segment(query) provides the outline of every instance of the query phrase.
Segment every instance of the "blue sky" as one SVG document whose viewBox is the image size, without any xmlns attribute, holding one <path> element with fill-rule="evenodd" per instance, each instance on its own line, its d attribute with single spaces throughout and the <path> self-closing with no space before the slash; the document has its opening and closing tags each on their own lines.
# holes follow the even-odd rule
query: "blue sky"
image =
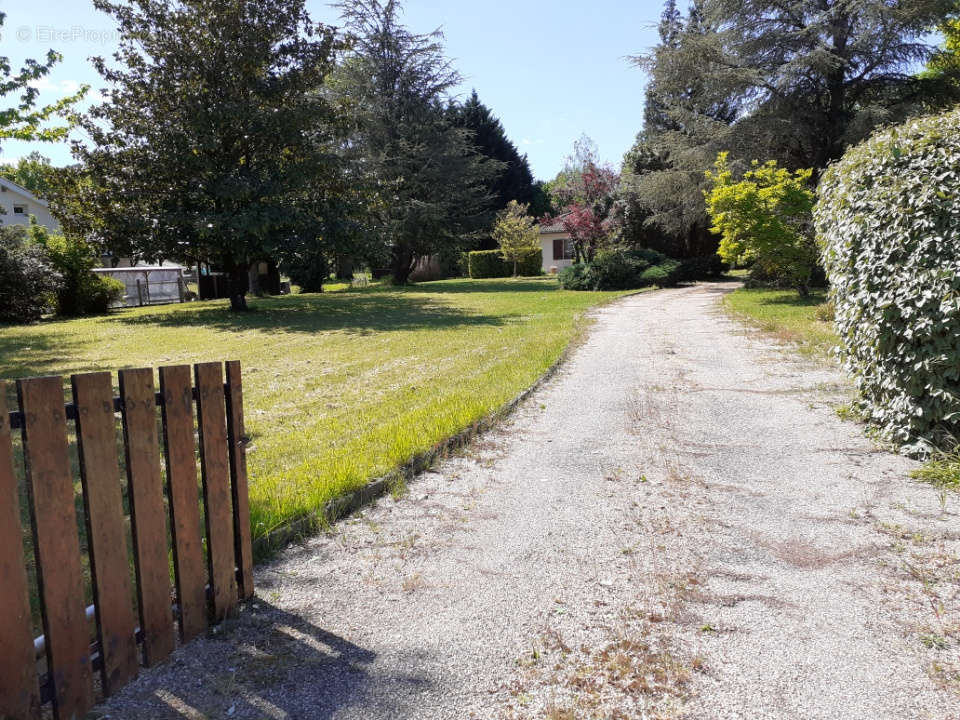
<svg viewBox="0 0 960 720">
<path fill-rule="evenodd" d="M 584 132 L 596 142 L 601 158 L 617 166 L 642 125 L 645 73 L 629 64 L 627 57 L 644 51 L 656 42 L 656 26 L 663 3 L 659 0 L 625 3 L 620 0 L 533 2 L 494 0 L 479 2 L 428 0 L 406 0 L 404 23 L 417 33 L 442 28 L 448 53 L 464 78 L 461 96 L 476 88 L 481 100 L 501 118 L 508 134 L 521 151 L 528 154 L 536 178 L 550 179 L 560 170 L 576 139 Z M 41 100 L 52 100 L 84 83 L 98 89 L 102 85 L 87 58 L 112 53 L 117 41 L 113 19 L 94 10 L 89 0 L 22 0 L 3 9 L 8 13 L 0 42 L 0 54 L 8 55 L 16 68 L 24 57 L 39 58 L 52 48 L 64 57 L 42 86 Z M 60 165 L 71 161 L 68 146 L 4 141 L 0 162 L 10 162 L 36 148 Z M 325 2 L 307 1 L 312 16 L 318 21 L 336 23 L 338 13 Z"/>
</svg>

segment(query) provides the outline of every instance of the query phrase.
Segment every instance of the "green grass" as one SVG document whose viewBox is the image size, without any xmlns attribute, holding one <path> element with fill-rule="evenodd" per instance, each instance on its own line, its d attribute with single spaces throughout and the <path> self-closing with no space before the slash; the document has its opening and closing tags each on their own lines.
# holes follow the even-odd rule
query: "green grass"
<svg viewBox="0 0 960 720">
<path fill-rule="evenodd" d="M 563 292 L 553 278 L 442 281 L 403 288 L 372 287 L 361 291 L 251 299 L 249 314 L 230 313 L 224 300 L 121 310 L 107 316 L 0 328 L 0 377 L 9 378 L 239 358 L 243 365 L 253 535 L 259 538 L 291 520 L 318 511 L 329 499 L 364 485 L 369 479 L 386 473 L 494 411 L 531 384 L 557 359 L 578 330 L 578 317 L 589 307 L 622 293 Z"/>
<path fill-rule="evenodd" d="M 795 343 L 799 351 L 806 355 L 825 357 L 837 345 L 838 339 L 831 321 L 818 319 L 817 307 L 826 302 L 826 291 L 814 289 L 806 299 L 793 290 L 750 289 L 742 288 L 724 296 L 724 305 L 729 311 L 753 324 L 763 331 L 783 341 Z"/>
</svg>

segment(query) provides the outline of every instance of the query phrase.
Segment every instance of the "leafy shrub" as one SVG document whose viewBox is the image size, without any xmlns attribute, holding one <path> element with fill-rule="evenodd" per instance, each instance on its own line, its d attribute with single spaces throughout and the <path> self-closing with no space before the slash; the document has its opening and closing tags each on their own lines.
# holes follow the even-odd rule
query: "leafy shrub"
<svg viewBox="0 0 960 720">
<path fill-rule="evenodd" d="M 124 283 L 116 279 L 95 274 L 91 270 L 97 266 L 97 255 L 93 247 L 82 239 L 50 234 L 45 227 L 32 223 L 29 230 L 30 235 L 35 242 L 45 247 L 53 267 L 62 277 L 62 284 L 57 293 L 56 305 L 58 314 L 72 316 L 104 313 L 115 303 L 122 299 L 125 291 Z"/>
<path fill-rule="evenodd" d="M 44 246 L 31 242 L 23 226 L 0 227 L 0 322 L 22 323 L 36 321 L 44 313 L 54 310 L 57 292 L 63 283 L 60 274 L 53 268 Z"/>
<path fill-rule="evenodd" d="M 712 183 L 711 190 L 706 193 L 707 208 L 713 224 L 710 230 L 722 236 L 718 253 L 729 264 L 752 262 L 766 275 L 784 279 L 803 296 L 808 294 L 812 275 L 817 265 L 817 248 L 813 238 L 811 214 L 815 196 L 810 186 L 811 170 L 799 170 L 793 173 L 778 167 L 774 160 L 761 165 L 755 161 L 739 182 L 735 180 L 727 161 L 727 153 L 720 153 L 715 164 L 715 172 L 708 172 L 707 177 Z"/>
<path fill-rule="evenodd" d="M 470 278 L 490 278 L 509 277 L 513 275 L 513 263 L 503 259 L 500 250 L 489 250 L 487 251 L 473 251 L 468 253 L 468 269 Z M 527 276 L 540 275 L 542 271 L 542 250 L 539 248 L 527 253 L 518 262 L 517 271 L 519 276 Z"/>
<path fill-rule="evenodd" d="M 560 284 L 564 289 L 573 290 L 593 290 L 594 288 L 592 279 L 590 273 L 590 266 L 584 263 L 575 263 L 560 270 L 557 276 Z"/>
<path fill-rule="evenodd" d="M 652 250 L 644 249 L 606 249 L 598 252 L 592 262 L 575 264 L 560 271 L 558 279 L 562 287 L 573 290 L 615 290 L 636 289 L 655 284 L 662 286 L 674 286 L 679 279 L 680 263 Z"/>
<path fill-rule="evenodd" d="M 726 270 L 726 264 L 719 254 L 710 255 L 687 258 L 680 261 L 680 268 L 679 272 L 681 280 L 689 282 L 716 278 L 722 276 Z"/>
<path fill-rule="evenodd" d="M 641 273 L 640 278 L 644 286 L 649 285 L 658 285 L 662 287 L 666 287 L 675 285 L 679 277 L 680 263 L 679 261 L 667 259 L 658 265 L 651 266 Z"/>
<path fill-rule="evenodd" d="M 884 130 L 850 151 L 823 175 L 815 215 L 816 226 L 830 283 L 844 364 L 855 380 L 866 413 L 883 438 L 921 453 L 960 430 L 960 109 L 945 114 L 915 120 L 899 127 Z"/>
</svg>

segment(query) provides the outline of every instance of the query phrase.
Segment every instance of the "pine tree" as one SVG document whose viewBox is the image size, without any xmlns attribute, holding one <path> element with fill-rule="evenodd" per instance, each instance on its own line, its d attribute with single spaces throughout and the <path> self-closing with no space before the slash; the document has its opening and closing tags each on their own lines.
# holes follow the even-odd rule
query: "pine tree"
<svg viewBox="0 0 960 720">
<path fill-rule="evenodd" d="M 356 130 L 350 139 L 371 191 L 370 224 L 389 259 L 394 283 L 404 284 L 418 259 L 433 254 L 453 253 L 472 242 L 491 222 L 489 185 L 502 165 L 477 152 L 468 129 L 456 126 L 447 115 L 448 93 L 461 79 L 443 53 L 441 33 L 415 34 L 399 23 L 400 3 L 395 0 L 348 0 L 338 5 L 353 46 L 332 84 L 341 101 L 352 108 L 356 118 Z"/>
</svg>

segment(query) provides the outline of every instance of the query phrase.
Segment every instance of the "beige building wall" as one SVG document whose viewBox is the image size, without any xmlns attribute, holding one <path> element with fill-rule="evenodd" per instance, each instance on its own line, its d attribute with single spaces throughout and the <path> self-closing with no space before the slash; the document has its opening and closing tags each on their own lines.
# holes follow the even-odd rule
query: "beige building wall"
<svg viewBox="0 0 960 720">
<path fill-rule="evenodd" d="M 29 225 L 29 215 L 35 216 L 39 224 L 57 233 L 60 228 L 59 224 L 50 213 L 46 202 L 36 197 L 25 189 L 0 177 L 0 207 L 3 211 L 0 215 L 0 225 Z"/>
<path fill-rule="evenodd" d="M 540 236 L 542 253 L 543 267 L 544 273 L 550 273 L 553 267 L 558 271 L 573 264 L 572 255 L 572 248 L 569 234 L 564 232 L 541 232 Z M 555 241 L 562 241 L 564 244 L 564 251 L 560 257 L 557 257 L 555 251 L 557 248 Z"/>
</svg>

